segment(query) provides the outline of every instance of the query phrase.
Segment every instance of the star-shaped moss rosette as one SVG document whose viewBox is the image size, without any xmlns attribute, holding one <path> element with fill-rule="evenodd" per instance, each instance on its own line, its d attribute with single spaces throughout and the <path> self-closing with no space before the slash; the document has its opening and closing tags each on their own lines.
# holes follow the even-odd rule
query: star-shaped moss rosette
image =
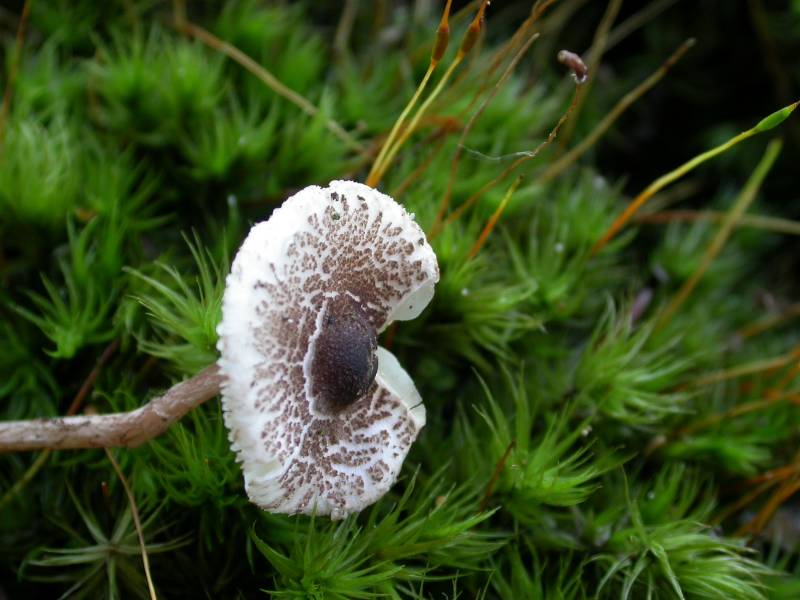
<svg viewBox="0 0 800 600">
<path fill-rule="evenodd" d="M 224 412 L 232 446 L 242 464 L 249 499 L 267 511 L 282 513 L 314 513 L 340 519 L 377 501 L 393 484 L 409 449 L 425 422 L 425 407 L 409 376 L 390 352 L 377 346 L 376 335 L 394 321 L 416 318 L 432 298 L 439 273 L 435 255 L 412 215 L 388 196 L 360 183 L 335 180 L 326 188 L 311 185 L 291 197 L 266 221 L 254 226 L 235 257 L 224 296 L 222 321 L 218 329 Z"/>
</svg>

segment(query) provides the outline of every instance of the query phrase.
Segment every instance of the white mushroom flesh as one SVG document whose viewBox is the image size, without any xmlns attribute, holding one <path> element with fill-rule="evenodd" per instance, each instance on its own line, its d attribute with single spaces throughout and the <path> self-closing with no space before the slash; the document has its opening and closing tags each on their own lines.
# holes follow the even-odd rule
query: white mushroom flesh
<svg viewBox="0 0 800 600">
<path fill-rule="evenodd" d="M 232 446 L 242 464 L 246 490 L 251 500 L 266 510 L 281 513 L 313 513 L 340 519 L 375 502 L 393 485 L 408 450 L 425 422 L 425 409 L 410 377 L 388 350 L 375 347 L 375 335 L 393 321 L 415 318 L 429 302 L 439 275 L 435 254 L 411 215 L 388 196 L 357 182 L 333 181 L 327 189 L 311 185 L 289 198 L 268 220 L 253 227 L 234 260 L 225 291 L 219 335 L 220 367 L 223 374 L 223 411 Z M 331 341 L 331 322 L 353 338 Z M 341 396 L 324 397 L 330 379 L 344 390 Z M 339 360 L 355 362 L 356 368 L 338 373 Z M 372 378 L 377 357 L 377 374 Z"/>
</svg>

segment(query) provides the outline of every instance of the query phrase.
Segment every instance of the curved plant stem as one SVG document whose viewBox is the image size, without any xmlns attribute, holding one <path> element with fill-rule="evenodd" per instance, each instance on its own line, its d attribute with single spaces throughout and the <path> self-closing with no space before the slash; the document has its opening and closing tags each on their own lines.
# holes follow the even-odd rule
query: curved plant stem
<svg viewBox="0 0 800 600">
<path fill-rule="evenodd" d="M 696 156 L 672 171 L 660 177 L 653 182 L 635 198 L 629 204 L 592 248 L 590 254 L 594 255 L 604 248 L 607 244 L 648 200 L 659 191 L 705 162 L 727 151 L 737 144 L 760 133 L 767 131 L 781 124 L 800 104 L 800 100 L 767 116 L 752 128 L 738 134 L 727 141 L 711 149 Z"/>
<path fill-rule="evenodd" d="M 408 127 L 397 131 L 396 141 L 390 140 L 384 145 L 385 155 L 380 162 L 376 161 L 366 183 L 374 188 L 381 180 L 386 171 L 394 160 L 399 151 L 416 129 L 420 121 L 432 104 L 439 96 L 457 68 L 469 52 L 473 48 L 482 29 L 484 14 L 489 0 L 483 0 L 476 15 L 464 35 L 458 52 L 433 90 L 415 113 Z"/>
<path fill-rule="evenodd" d="M 0 500 L 0 511 L 23 491 L 48 461 L 51 454 L 51 450 L 47 449 L 41 453 L 25 472 L 3 496 Z"/>
<path fill-rule="evenodd" d="M 761 509 L 752 521 L 739 527 L 734 535 L 741 536 L 747 534 L 753 536 L 760 533 L 783 503 L 790 498 L 800 490 L 800 474 L 785 482 L 776 490 L 772 496 Z"/>
<path fill-rule="evenodd" d="M 519 26 L 510 39 L 494 52 L 489 66 L 484 72 L 483 80 L 470 102 L 461 112 L 462 116 L 470 113 L 476 103 L 488 86 L 495 73 L 499 71 L 501 65 L 509 53 L 516 53 L 518 48 L 530 37 L 529 33 L 531 29 L 555 0 L 537 0 L 531 8 L 530 14 L 523 23 Z M 538 30 L 535 34 L 540 35 Z"/>
<path fill-rule="evenodd" d="M 579 85 L 576 85 L 574 94 L 570 104 L 548 135 L 548 137 L 543 141 L 532 151 L 525 152 L 496 177 L 482 186 L 478 191 L 474 193 L 465 201 L 456 208 L 443 222 L 442 226 L 437 230 L 430 233 L 429 238 L 434 238 L 441 230 L 445 226 L 459 219 L 462 214 L 471 207 L 489 190 L 502 181 L 512 172 L 525 162 L 534 158 L 546 147 L 555 140 L 562 125 L 568 119 L 574 108 L 579 94 Z"/>
<path fill-rule="evenodd" d="M 314 105 L 304 97 L 284 84 L 262 66 L 236 47 L 220 39 L 206 30 L 188 21 L 175 23 L 178 29 L 194 37 L 210 47 L 224 54 L 239 64 L 256 77 L 277 94 L 295 105 L 308 115 L 313 117 L 319 115 L 320 109 Z M 326 118 L 326 127 L 351 149 L 361 153 L 365 153 L 365 148 L 340 125 L 331 118 Z"/>
<path fill-rule="evenodd" d="M 690 383 L 691 386 L 701 386 L 714 384 L 726 380 L 733 379 L 767 371 L 778 369 L 800 358 L 800 345 L 789 352 L 772 358 L 762 359 L 742 364 L 726 369 L 713 372 L 698 378 Z"/>
<path fill-rule="evenodd" d="M 608 52 L 612 48 L 622 41 L 635 31 L 675 4 L 678 0 L 655 0 L 654 2 L 646 4 L 644 7 L 623 21 L 609 33 L 604 46 L 604 52 Z"/>
<path fill-rule="evenodd" d="M 441 92 L 449 80 L 452 74 L 462 61 L 463 57 L 459 54 L 449 66 L 438 83 L 431 93 L 425 100 L 415 114 L 407 128 L 398 133 L 396 141 L 388 140 L 384 147 L 388 149 L 381 163 L 377 164 L 373 174 L 372 172 L 365 183 L 370 186 L 375 187 L 381 180 L 386 171 L 393 161 L 399 151 L 415 130 L 420 120 L 432 103 Z M 417 93 L 412 100 L 416 101 Z M 426 77 L 431 71 L 430 67 Z M 394 142 L 389 146 L 390 141 Z"/>
<path fill-rule="evenodd" d="M 408 104 L 395 122 L 372 167 L 365 181 L 366 185 L 374 187 L 379 183 L 383 170 L 383 166 L 388 152 L 397 137 L 400 128 L 407 118 L 410 112 L 416 104 L 425 89 L 430 78 L 435 69 L 436 65 L 432 60 L 418 87 Z"/>
<path fill-rule="evenodd" d="M 418 180 L 422 175 L 431 165 L 440 154 L 443 149 L 449 133 L 455 129 L 451 124 L 445 124 L 436 132 L 423 142 L 423 146 L 429 146 L 435 143 L 435 145 L 424 160 L 395 188 L 391 191 L 390 196 L 396 199 L 402 197 L 409 187 Z"/>
<path fill-rule="evenodd" d="M 150 570 L 149 562 L 141 521 L 133 492 L 118 463 L 111 452 L 106 447 L 105 452 L 123 486 L 130 506 L 131 514 L 137 534 L 140 547 L 143 565 L 146 579 L 151 600 L 157 600 L 157 596 L 155 590 Z"/>
<path fill-rule="evenodd" d="M 680 308 L 692 292 L 720 252 L 729 238 L 735 226 L 754 199 L 763 181 L 780 153 L 782 143 L 777 139 L 770 142 L 761 160 L 731 208 L 728 212 L 716 235 L 709 245 L 697 268 L 659 315 L 655 324 L 656 329 L 662 329 Z"/>
<path fill-rule="evenodd" d="M 358 0 L 346 0 L 339 19 L 336 29 L 333 46 L 335 52 L 340 59 L 345 56 L 348 51 L 349 42 L 358 7 Z"/>
<path fill-rule="evenodd" d="M 430 78 L 446 50 L 449 40 L 449 15 L 452 0 L 447 0 L 437 31 L 434 45 L 427 70 L 414 94 L 395 122 L 372 167 L 365 182 L 368 186 L 375 187 L 378 183 L 385 169 L 384 165 L 388 154 L 396 140 L 403 125 L 424 91 Z"/>
<path fill-rule="evenodd" d="M 730 409 L 720 413 L 716 413 L 687 425 L 681 428 L 676 432 L 674 437 L 682 437 L 716 425 L 721 422 L 754 412 L 757 412 L 786 401 L 796 403 L 800 395 L 800 390 L 791 390 L 791 391 L 780 393 L 772 393 L 761 399 L 736 405 Z"/>
<path fill-rule="evenodd" d="M 494 489 L 497 482 L 505 467 L 505 465 L 515 445 L 515 440 L 512 440 L 509 444 L 498 462 L 485 490 L 479 509 L 480 514 L 485 511 Z"/>
<path fill-rule="evenodd" d="M 764 332 L 773 327 L 783 323 L 789 320 L 800 316 L 800 301 L 790 306 L 778 314 L 765 317 L 741 328 L 736 332 L 736 336 L 741 340 L 749 338 Z"/>
<path fill-rule="evenodd" d="M 191 378 L 175 385 L 162 395 L 155 398 L 143 406 L 130 412 L 101 415 L 85 415 L 60 418 L 0 422 L 0 452 L 10 452 L 43 449 L 70 449 L 116 447 L 120 446 L 135 447 L 163 433 L 170 425 L 192 409 L 219 394 L 222 379 L 217 366 L 212 365 Z"/>
<path fill-rule="evenodd" d="M 772 481 L 766 481 L 760 484 L 760 485 L 743 496 L 730 506 L 721 511 L 711 520 L 710 525 L 715 526 L 725 521 L 751 503 L 757 498 L 769 490 L 773 486 L 780 482 L 776 480 Z"/>
<path fill-rule="evenodd" d="M 510 187 L 502 199 L 497 208 L 491 216 L 478 238 L 471 249 L 468 256 L 470 260 L 475 258 L 485 243 L 505 209 L 512 196 L 522 180 L 522 176 L 518 176 L 514 182 Z"/>
</svg>

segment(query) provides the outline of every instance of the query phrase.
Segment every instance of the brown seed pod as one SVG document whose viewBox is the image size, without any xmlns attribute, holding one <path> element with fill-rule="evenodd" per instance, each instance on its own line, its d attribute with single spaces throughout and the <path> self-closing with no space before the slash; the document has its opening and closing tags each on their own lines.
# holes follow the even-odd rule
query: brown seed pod
<svg viewBox="0 0 800 600">
<path fill-rule="evenodd" d="M 583 84 L 588 78 L 589 71 L 588 68 L 579 55 L 567 50 L 560 50 L 557 55 L 557 60 L 562 64 L 566 66 L 571 70 L 577 84 Z"/>
</svg>

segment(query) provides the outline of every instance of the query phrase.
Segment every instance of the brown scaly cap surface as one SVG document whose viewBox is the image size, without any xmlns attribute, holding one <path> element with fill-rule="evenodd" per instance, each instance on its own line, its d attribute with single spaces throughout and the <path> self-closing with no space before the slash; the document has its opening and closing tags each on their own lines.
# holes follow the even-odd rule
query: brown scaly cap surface
<svg viewBox="0 0 800 600">
<path fill-rule="evenodd" d="M 414 319 L 431 300 L 439 274 L 435 255 L 412 216 L 388 196 L 357 182 L 333 181 L 327 189 L 310 185 L 285 201 L 269 220 L 253 227 L 234 260 L 227 283 L 219 332 L 220 368 L 223 375 L 223 408 L 232 446 L 242 464 L 249 499 L 266 510 L 282 513 L 316 513 L 341 518 L 376 501 L 390 488 L 413 441 L 425 423 L 425 408 L 410 378 L 390 353 L 376 345 L 376 335 L 395 319 Z"/>
</svg>

